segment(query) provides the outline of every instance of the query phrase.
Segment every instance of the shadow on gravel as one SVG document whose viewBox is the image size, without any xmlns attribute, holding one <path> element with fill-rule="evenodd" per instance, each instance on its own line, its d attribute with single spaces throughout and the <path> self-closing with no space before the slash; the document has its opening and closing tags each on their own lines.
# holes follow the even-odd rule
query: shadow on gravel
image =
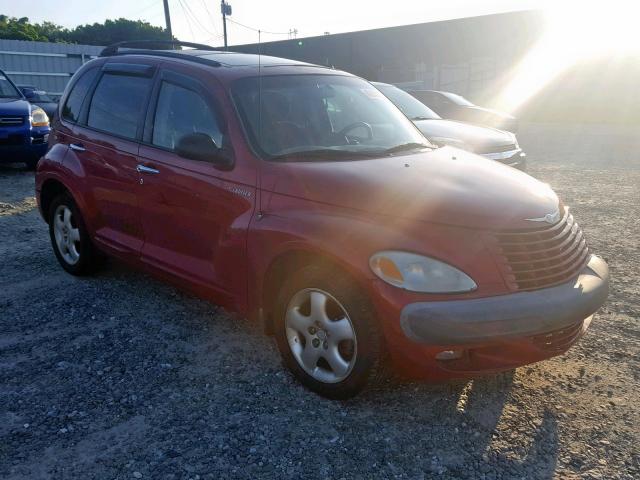
<svg viewBox="0 0 640 480">
<path fill-rule="evenodd" d="M 509 448 L 495 448 L 496 444 L 510 444 L 513 425 L 500 424 L 506 408 L 519 410 L 512 397 L 514 386 L 515 370 L 500 374 L 481 377 L 467 381 L 456 381 L 440 384 L 394 382 L 370 392 L 349 404 L 354 414 L 364 415 L 374 409 L 378 428 L 392 432 L 400 430 L 418 446 L 411 453 L 431 457 L 431 472 L 439 475 L 445 472 L 467 479 L 470 465 L 478 464 L 477 473 L 492 479 L 490 464 L 499 463 L 501 472 L 509 472 L 505 478 L 526 478 L 549 479 L 554 478 L 558 460 L 559 443 L 556 417 L 546 408 L 539 419 L 533 420 L 523 417 L 520 422 L 530 439 L 529 445 L 512 445 L 510 454 L 504 455 Z M 424 450 L 419 449 L 421 444 L 425 445 Z M 399 412 L 404 416 L 399 419 Z"/>
</svg>

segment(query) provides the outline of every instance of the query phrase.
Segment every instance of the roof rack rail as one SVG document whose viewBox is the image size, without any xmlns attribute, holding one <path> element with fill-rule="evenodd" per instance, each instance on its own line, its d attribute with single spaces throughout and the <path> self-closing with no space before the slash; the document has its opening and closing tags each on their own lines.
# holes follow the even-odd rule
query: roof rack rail
<svg viewBox="0 0 640 480">
<path fill-rule="evenodd" d="M 104 48 L 99 55 L 101 57 L 113 56 L 118 54 L 120 48 L 139 48 L 151 50 L 157 50 L 161 49 L 161 46 L 172 46 L 170 47 L 183 46 L 190 47 L 202 50 L 219 51 L 220 49 L 203 44 L 189 42 L 185 42 L 177 40 L 138 40 L 136 41 L 123 41 L 112 44 Z"/>
</svg>

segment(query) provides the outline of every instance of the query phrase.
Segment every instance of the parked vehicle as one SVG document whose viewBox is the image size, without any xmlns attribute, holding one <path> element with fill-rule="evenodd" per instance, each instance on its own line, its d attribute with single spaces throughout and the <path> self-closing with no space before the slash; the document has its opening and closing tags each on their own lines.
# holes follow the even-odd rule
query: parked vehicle
<svg viewBox="0 0 640 480">
<path fill-rule="evenodd" d="M 52 98 L 47 92 L 38 89 L 34 86 L 30 85 L 18 85 L 18 86 L 22 93 L 29 102 L 42 108 L 47 114 L 50 120 L 54 118 L 57 107 L 57 101 Z"/>
<path fill-rule="evenodd" d="M 25 162 L 28 168 L 34 169 L 40 157 L 46 153 L 48 137 L 50 131 L 49 119 L 42 108 L 30 104 L 6 74 L 0 70 L 0 163 Z"/>
<path fill-rule="evenodd" d="M 65 271 L 79 276 L 96 270 L 102 252 L 151 272 L 224 307 L 263 322 L 266 331 L 274 335 L 285 364 L 305 386 L 329 398 L 348 398 L 381 376 L 388 364 L 402 375 L 439 379 L 509 369 L 563 353 L 583 335 L 608 293 L 608 265 L 588 250 L 581 229 L 550 187 L 521 172 L 453 148 L 434 148 L 393 104 L 368 82 L 341 71 L 278 58 L 200 49 L 154 51 L 113 46 L 78 70 L 64 93 L 49 152 L 37 167 L 36 190 L 40 211 L 48 223 L 54 253 Z"/>
<path fill-rule="evenodd" d="M 447 145 L 463 149 L 524 171 L 526 170 L 526 154 L 519 146 L 516 137 L 513 133 L 451 120 L 444 120 L 432 110 L 404 91 L 392 85 L 376 82 L 372 83 L 401 110 L 420 130 L 429 141 L 439 146 Z"/>
<path fill-rule="evenodd" d="M 517 133 L 518 127 L 518 122 L 517 118 L 509 114 L 488 108 L 478 106 L 461 96 L 450 92 L 430 90 L 408 90 L 409 93 L 425 105 L 440 115 L 442 118 L 461 121 L 486 126 Z"/>
</svg>

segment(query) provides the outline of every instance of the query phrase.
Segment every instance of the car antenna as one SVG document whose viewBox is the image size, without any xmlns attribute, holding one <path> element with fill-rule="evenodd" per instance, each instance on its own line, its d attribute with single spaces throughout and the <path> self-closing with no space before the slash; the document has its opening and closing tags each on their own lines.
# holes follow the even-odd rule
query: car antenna
<svg viewBox="0 0 640 480">
<path fill-rule="evenodd" d="M 259 28 L 258 33 L 258 144 L 262 149 L 262 90 L 261 67 L 261 31 Z M 262 179 L 262 162 L 260 162 L 261 167 L 258 172 L 258 211 L 258 219 L 260 219 L 264 216 L 262 209 L 262 191 L 261 187 Z"/>
</svg>

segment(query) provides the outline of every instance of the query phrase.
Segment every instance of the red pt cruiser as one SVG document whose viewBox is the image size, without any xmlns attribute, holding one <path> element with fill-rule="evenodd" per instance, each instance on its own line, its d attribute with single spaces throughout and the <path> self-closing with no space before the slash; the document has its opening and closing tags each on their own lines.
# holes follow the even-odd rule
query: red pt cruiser
<svg viewBox="0 0 640 480">
<path fill-rule="evenodd" d="M 550 187 L 515 169 L 451 147 L 435 148 L 388 99 L 367 81 L 341 71 L 277 58 L 215 51 L 206 47 L 190 50 L 121 49 L 107 47 L 101 57 L 86 64 L 74 76 L 62 97 L 48 152 L 38 165 L 36 188 L 41 213 L 49 225 L 54 252 L 65 271 L 78 275 L 94 271 L 104 253 L 153 273 L 229 309 L 260 320 L 275 338 L 285 364 L 304 385 L 329 398 L 352 397 L 390 365 L 400 374 L 438 379 L 509 369 L 563 353 L 581 337 L 608 293 L 608 266 L 589 251 L 578 224 Z"/>
</svg>

